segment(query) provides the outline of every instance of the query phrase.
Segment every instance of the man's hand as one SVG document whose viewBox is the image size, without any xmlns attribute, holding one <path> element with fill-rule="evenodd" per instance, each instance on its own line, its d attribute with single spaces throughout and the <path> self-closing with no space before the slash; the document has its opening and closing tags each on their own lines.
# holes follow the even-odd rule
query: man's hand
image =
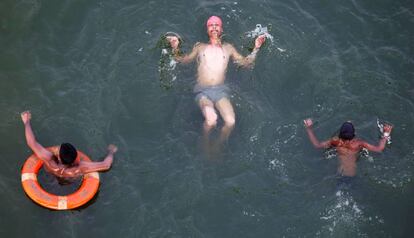
<svg viewBox="0 0 414 238">
<path fill-rule="evenodd" d="M 116 146 L 112 144 L 108 145 L 108 149 L 107 147 L 109 153 L 114 154 L 116 153 L 118 149 L 117 146 Z"/>
<path fill-rule="evenodd" d="M 384 124 L 383 129 L 383 133 L 384 137 L 389 137 L 392 130 L 392 126 L 387 124 Z"/>
<path fill-rule="evenodd" d="M 303 121 L 306 128 L 310 128 L 313 124 L 313 122 L 311 118 L 308 118 Z"/>
<path fill-rule="evenodd" d="M 259 36 L 258 36 L 255 41 L 255 49 L 259 49 L 265 41 L 266 40 L 266 36 L 264 34 Z"/>
<path fill-rule="evenodd" d="M 21 113 L 21 117 L 24 124 L 25 124 L 29 123 L 31 119 L 31 115 L 30 111 L 25 111 Z"/>
<path fill-rule="evenodd" d="M 179 45 L 179 41 L 178 37 L 174 36 L 167 36 L 166 38 L 169 42 L 172 48 L 175 50 L 177 49 Z"/>
</svg>

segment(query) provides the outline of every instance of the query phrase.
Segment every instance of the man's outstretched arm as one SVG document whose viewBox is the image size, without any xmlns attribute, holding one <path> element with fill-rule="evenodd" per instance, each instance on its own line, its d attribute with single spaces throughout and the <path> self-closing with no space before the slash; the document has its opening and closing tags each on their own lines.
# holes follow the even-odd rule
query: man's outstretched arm
<svg viewBox="0 0 414 238">
<path fill-rule="evenodd" d="M 108 153 L 103 161 L 97 162 L 91 162 L 81 161 L 80 166 L 79 164 L 80 170 L 80 172 L 83 174 L 92 172 L 96 172 L 109 170 L 113 162 L 114 155 L 117 151 L 118 149 L 114 144 L 113 146 L 112 144 L 108 146 Z"/>
<path fill-rule="evenodd" d="M 179 42 L 180 44 L 178 37 L 174 36 L 169 36 L 165 38 L 169 41 L 169 42 L 172 48 L 172 52 L 175 60 L 181 63 L 189 63 L 193 61 L 196 57 L 198 53 L 199 47 L 199 43 L 196 43 L 193 48 L 191 53 L 187 55 L 180 55 Z"/>
<path fill-rule="evenodd" d="M 364 141 L 362 142 L 362 146 L 370 151 L 377 152 L 382 152 L 385 148 L 386 144 L 392 130 L 392 126 L 387 124 L 385 124 L 383 129 L 384 131 L 382 138 L 380 140 L 378 145 L 372 145 Z"/>
<path fill-rule="evenodd" d="M 266 36 L 265 35 L 261 35 L 255 39 L 255 47 L 251 53 L 248 56 L 244 57 L 239 53 L 238 53 L 236 49 L 232 46 L 231 51 L 231 55 L 233 58 L 235 63 L 243 67 L 249 67 L 253 65 L 255 61 L 257 54 L 260 48 L 265 41 L 266 40 Z"/>
<path fill-rule="evenodd" d="M 331 140 L 320 142 L 319 141 L 316 137 L 313 131 L 312 127 L 313 123 L 312 119 L 309 118 L 304 120 L 304 124 L 309 138 L 312 144 L 317 148 L 329 148 L 331 145 Z"/>
</svg>

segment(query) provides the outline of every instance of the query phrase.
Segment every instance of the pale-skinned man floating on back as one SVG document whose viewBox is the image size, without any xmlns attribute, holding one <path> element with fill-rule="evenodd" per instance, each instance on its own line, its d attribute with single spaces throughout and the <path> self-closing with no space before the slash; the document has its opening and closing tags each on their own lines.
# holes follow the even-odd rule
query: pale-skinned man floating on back
<svg viewBox="0 0 414 238">
<path fill-rule="evenodd" d="M 196 43 L 189 54 L 183 56 L 179 55 L 179 39 L 175 36 L 168 36 L 167 39 L 169 41 L 175 55 L 175 59 L 179 62 L 184 63 L 189 63 L 196 59 L 198 64 L 197 67 L 197 83 L 194 89 L 196 96 L 196 101 L 200 108 L 205 120 L 204 125 L 204 130 L 207 134 L 212 128 L 216 126 L 219 113 L 224 122 L 221 134 L 223 138 L 227 138 L 235 125 L 236 119 L 233 107 L 229 99 L 229 88 L 224 84 L 229 60 L 232 59 L 237 65 L 245 67 L 252 66 L 256 58 L 256 55 L 262 45 L 265 41 L 265 36 L 262 35 L 256 38 L 254 50 L 247 57 L 243 57 L 232 45 L 221 40 L 223 30 L 222 21 L 218 16 L 211 16 L 207 21 L 206 25 L 209 38 L 209 43 Z"/>
</svg>

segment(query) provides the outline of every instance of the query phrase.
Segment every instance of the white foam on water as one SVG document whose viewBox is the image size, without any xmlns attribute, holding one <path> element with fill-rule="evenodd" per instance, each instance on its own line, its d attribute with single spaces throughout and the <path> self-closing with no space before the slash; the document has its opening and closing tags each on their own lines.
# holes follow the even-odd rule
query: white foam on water
<svg viewBox="0 0 414 238">
<path fill-rule="evenodd" d="M 247 37 L 251 38 L 255 38 L 262 35 L 265 35 L 267 39 L 271 40 L 272 44 L 274 37 L 268 33 L 268 27 L 264 27 L 260 24 L 256 24 L 256 28 L 253 30 L 249 31 L 245 33 Z"/>
<path fill-rule="evenodd" d="M 283 171 L 283 173 L 286 173 L 285 167 L 285 163 L 281 161 L 276 158 L 273 159 L 269 161 L 269 165 L 268 169 L 271 170 L 276 170 Z"/>
<path fill-rule="evenodd" d="M 225 16 L 228 19 L 232 19 L 238 21 L 242 18 L 244 18 L 242 15 L 243 9 L 242 9 L 238 6 L 238 2 L 231 2 L 233 3 L 229 3 L 224 6 L 220 7 L 220 9 L 222 12 L 223 13 L 217 15 Z M 223 19 L 223 24 L 227 24 L 230 22 L 225 22 L 225 19 Z"/>
<path fill-rule="evenodd" d="M 260 218 L 265 216 L 263 214 L 257 211 L 248 211 L 252 209 L 243 209 L 242 212 L 243 215 L 249 217 L 253 218 L 257 221 L 260 221 Z"/>
<path fill-rule="evenodd" d="M 249 142 L 254 142 L 258 140 L 258 135 L 256 134 L 251 136 L 250 136 L 249 140 L 251 141 Z"/>
<path fill-rule="evenodd" d="M 158 70 L 160 74 L 160 80 L 163 87 L 168 88 L 172 87 L 172 83 L 177 79 L 177 74 L 175 70 L 178 62 L 175 60 L 169 49 L 163 48 L 161 50 L 160 63 L 158 67 Z"/>
<path fill-rule="evenodd" d="M 395 160 L 391 161 L 388 158 L 392 159 L 392 157 L 386 154 L 378 155 L 380 158 L 374 161 L 374 160 L 371 155 L 370 157 L 367 151 L 366 153 L 362 153 L 362 157 L 368 158 L 368 161 L 373 161 L 373 165 L 367 166 L 366 170 L 369 175 L 370 179 L 376 183 L 376 184 L 398 190 L 402 189 L 412 182 L 414 174 L 414 170 L 412 169 L 414 166 L 413 154 L 408 154 Z"/>
<path fill-rule="evenodd" d="M 320 215 L 320 219 L 327 223 L 316 234 L 317 237 L 345 237 L 349 236 L 366 237 L 367 235 L 362 232 L 360 227 L 370 219 L 364 218 L 364 213 L 357 203 L 349 193 L 345 191 L 336 191 L 334 203 L 330 206 L 323 212 Z M 379 216 L 375 219 L 380 220 Z"/>
<path fill-rule="evenodd" d="M 380 134 L 381 132 L 381 136 L 384 132 L 383 127 L 384 129 L 384 125 L 380 122 L 379 118 L 377 118 L 377 126 L 379 129 Z M 391 138 L 391 136 L 388 136 L 387 140 L 387 144 L 390 145 L 392 143 Z"/>
<path fill-rule="evenodd" d="M 269 30 L 267 26 L 262 26 L 262 24 L 256 24 L 256 25 L 255 29 L 251 30 L 252 31 L 245 32 L 245 37 L 253 39 L 261 35 L 265 35 L 266 39 L 270 41 L 270 45 L 271 47 L 269 49 L 271 52 L 272 48 L 276 48 L 279 52 L 283 53 L 287 51 L 287 50 L 275 45 L 275 43 L 274 36 L 269 33 Z"/>
<path fill-rule="evenodd" d="M 374 162 L 374 160 L 373 156 L 370 155 L 369 151 L 365 148 L 364 148 L 360 151 L 359 156 L 361 158 L 363 158 L 372 163 Z"/>
<path fill-rule="evenodd" d="M 268 163 L 267 169 L 272 171 L 276 171 L 280 176 L 280 178 L 285 180 L 289 180 L 288 171 L 286 167 L 286 160 L 285 162 L 286 155 L 284 151 L 289 148 L 298 144 L 297 138 L 298 126 L 297 124 L 288 124 L 282 125 L 276 128 L 275 142 L 270 146 L 270 149 L 272 156 Z"/>
<path fill-rule="evenodd" d="M 171 57 L 171 59 L 169 63 L 169 69 L 174 70 L 175 70 L 177 63 L 177 61 Z"/>
<path fill-rule="evenodd" d="M 325 159 L 329 159 L 336 158 L 337 156 L 337 151 L 335 147 L 330 147 L 332 148 L 327 148 L 329 149 L 325 150 L 324 155 L 325 153 Z"/>
<path fill-rule="evenodd" d="M 375 165 L 372 169 L 377 173 L 371 177 L 377 184 L 384 185 L 391 187 L 395 189 L 400 189 L 411 183 L 413 175 L 413 173 L 410 165 L 408 165 L 403 169 L 405 170 L 400 169 L 402 165 L 391 165 L 387 166 L 381 165 Z"/>
<path fill-rule="evenodd" d="M 276 47 L 276 49 L 283 53 L 284 52 L 286 52 L 286 49 L 283 49 L 279 47 Z"/>
</svg>

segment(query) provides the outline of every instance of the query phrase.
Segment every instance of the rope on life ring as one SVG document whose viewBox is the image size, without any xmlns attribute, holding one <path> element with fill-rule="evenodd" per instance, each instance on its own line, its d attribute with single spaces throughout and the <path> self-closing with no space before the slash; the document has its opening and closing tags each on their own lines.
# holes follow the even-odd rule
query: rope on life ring
<svg viewBox="0 0 414 238">
<path fill-rule="evenodd" d="M 34 154 L 33 153 L 25 162 L 22 169 L 21 176 L 22 185 L 25 192 L 34 202 L 44 207 L 56 210 L 65 210 L 77 208 L 85 204 L 95 196 L 99 187 L 99 173 L 97 172 L 88 173 L 83 176 L 82 184 L 78 190 L 71 194 L 65 196 L 61 196 L 49 193 L 40 186 L 37 179 L 38 172 L 43 165 L 43 161 Z M 78 151 L 78 159 L 86 161 L 91 161 L 91 159 L 81 151 Z M 53 147 L 46 148 L 53 153 L 59 146 L 55 146 Z"/>
</svg>

